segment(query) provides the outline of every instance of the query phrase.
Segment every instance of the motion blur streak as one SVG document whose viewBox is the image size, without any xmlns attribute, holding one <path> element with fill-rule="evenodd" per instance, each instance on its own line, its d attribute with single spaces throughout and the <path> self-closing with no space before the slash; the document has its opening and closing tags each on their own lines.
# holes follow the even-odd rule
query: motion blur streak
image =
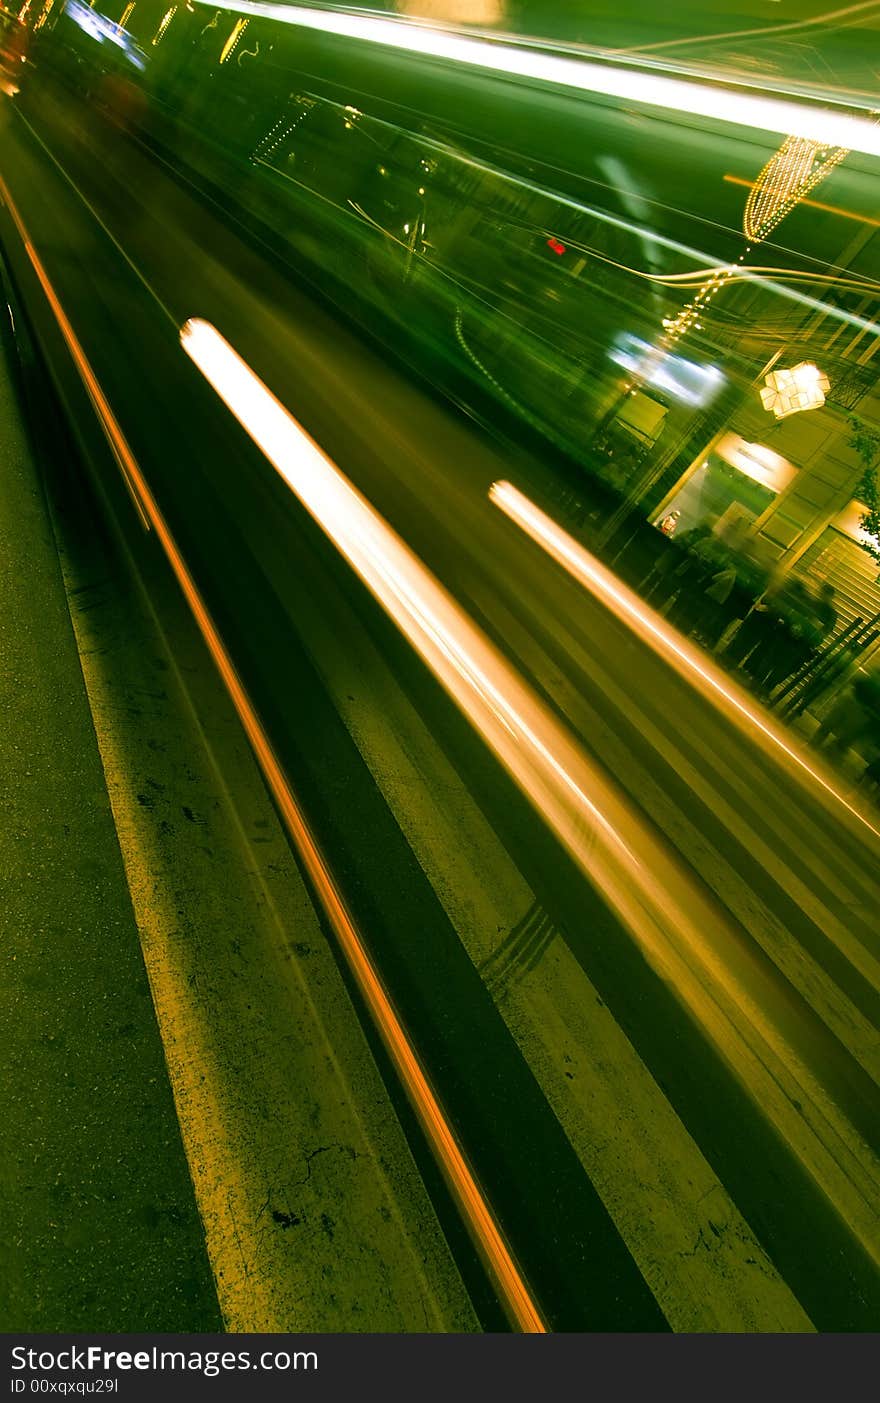
<svg viewBox="0 0 880 1403">
<path fill-rule="evenodd" d="M 213 326 L 191 319 L 181 331 L 181 343 L 222 399 L 456 701 L 505 762 L 528 793 L 540 796 L 539 808 L 559 811 L 559 824 L 567 830 L 574 814 L 585 813 L 620 859 L 631 864 L 637 859 L 557 756 L 569 744 L 548 718 L 507 664 L 417 558 L 331 462 Z M 562 742 L 555 750 L 543 738 Z"/>
<path fill-rule="evenodd" d="M 845 111 L 723 88 L 716 84 L 701 84 L 640 69 L 636 71 L 457 33 L 398 19 L 248 0 L 211 0 L 207 8 L 227 10 L 242 15 L 259 15 L 281 22 L 498 73 L 709 118 L 785 136 L 793 135 L 874 155 L 880 154 L 880 129 L 868 119 Z"/>
<path fill-rule="evenodd" d="M 876 0 L 861 0 L 861 2 L 815 16 L 758 28 L 751 28 L 679 38 L 626 49 L 625 53 L 637 53 L 649 48 L 650 52 L 670 48 L 690 47 L 694 45 L 725 41 L 737 38 L 771 35 L 818 27 L 850 16 L 874 11 L 877 7 Z"/>
<path fill-rule="evenodd" d="M 402 632 L 523 791 L 541 817 L 620 919 L 645 957 L 691 1013 L 862 1242 L 870 1245 L 876 1220 L 875 1166 L 870 1151 L 774 1021 L 759 973 L 743 964 L 739 938 L 719 909 L 557 719 L 413 553 L 326 456 L 214 327 L 193 319 L 181 329 L 181 343 L 231 411 Z"/>
<path fill-rule="evenodd" d="M 782 752 L 838 803 L 880 839 L 880 832 L 792 747 L 783 731 L 773 725 L 752 706 L 746 696 L 732 687 L 723 673 L 646 605 L 604 565 L 560 527 L 535 504 L 509 482 L 495 482 L 489 491 L 491 501 L 606 606 L 630 625 L 637 634 L 752 738 Z"/>
<path fill-rule="evenodd" d="M 18 211 L 4 182 L 0 177 L 0 193 L 20 236 L 27 255 L 59 326 L 78 372 L 110 445 L 130 495 L 145 529 L 149 529 L 150 523 L 137 482 L 139 471 L 133 456 L 68 319 L 51 285 L 40 260 L 31 243 Z"/>
<path fill-rule="evenodd" d="M 851 211 L 841 207 L 803 197 L 798 203 L 803 206 L 816 209 L 848 219 L 876 227 L 880 227 L 880 220 L 864 214 Z M 723 178 L 724 182 L 752 190 L 757 182 L 730 174 L 725 174 Z"/>
<path fill-rule="evenodd" d="M 704 263 L 708 254 L 650 228 L 574 199 L 548 187 L 505 171 L 491 164 L 453 150 L 444 143 L 424 137 L 423 144 L 445 154 L 454 154 L 455 159 L 462 164 L 494 176 L 501 176 L 506 182 L 553 201 L 558 205 L 588 215 L 604 224 L 632 235 L 641 242 L 647 243 L 694 260 L 698 265 Z M 880 333 L 880 325 L 875 321 L 819 300 L 766 277 L 767 271 L 789 277 L 791 270 L 752 268 L 740 262 L 698 268 L 685 273 L 658 275 L 636 269 L 622 263 L 614 264 L 626 272 L 658 282 L 674 283 L 719 272 L 764 287 L 783 297 L 867 331 L 873 335 Z M 590 256 L 595 256 L 595 249 L 572 240 L 569 245 Z M 604 259 L 613 265 L 616 260 Z"/>
<path fill-rule="evenodd" d="M 29 257 L 143 519 L 153 527 L 234 706 L 266 780 L 321 905 L 342 948 L 391 1057 L 496 1284 L 502 1302 L 516 1326 L 524 1332 L 544 1333 L 545 1325 L 501 1235 L 492 1212 L 474 1178 L 362 942 L 224 644 L 172 534 L 86 358 L 6 188 L 0 180 L 0 193 L 9 209 Z"/>
</svg>

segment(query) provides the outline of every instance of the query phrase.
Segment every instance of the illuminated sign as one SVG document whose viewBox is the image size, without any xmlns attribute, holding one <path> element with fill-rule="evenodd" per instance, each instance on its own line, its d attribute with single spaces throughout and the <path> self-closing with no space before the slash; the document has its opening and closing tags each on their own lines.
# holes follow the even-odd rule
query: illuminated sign
<svg viewBox="0 0 880 1403">
<path fill-rule="evenodd" d="M 797 468 L 785 458 L 765 445 L 746 441 L 737 433 L 729 432 L 724 434 L 715 447 L 714 452 L 724 461 L 775 493 L 779 493 L 792 482 L 797 473 Z"/>
</svg>

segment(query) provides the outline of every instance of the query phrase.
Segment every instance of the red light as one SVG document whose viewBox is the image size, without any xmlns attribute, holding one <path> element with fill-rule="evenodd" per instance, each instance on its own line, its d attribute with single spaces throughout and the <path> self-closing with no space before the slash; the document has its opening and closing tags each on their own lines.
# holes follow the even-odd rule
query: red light
<svg viewBox="0 0 880 1403">
<path fill-rule="evenodd" d="M 547 245 L 553 252 L 559 256 L 563 255 L 566 251 L 566 246 L 553 236 L 550 236 L 547 240 Z"/>
</svg>

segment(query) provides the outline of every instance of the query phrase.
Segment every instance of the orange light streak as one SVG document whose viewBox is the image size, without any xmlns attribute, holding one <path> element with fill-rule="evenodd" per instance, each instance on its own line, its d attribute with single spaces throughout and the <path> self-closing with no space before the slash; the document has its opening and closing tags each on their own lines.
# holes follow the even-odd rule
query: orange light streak
<svg viewBox="0 0 880 1403">
<path fill-rule="evenodd" d="M 729 718 L 753 740 L 756 734 L 787 758 L 877 837 L 880 833 L 856 808 L 792 746 L 784 731 L 759 712 L 745 693 L 734 687 L 724 673 L 662 619 L 606 567 L 510 482 L 495 482 L 489 490 L 490 500 L 583 586 L 613 612 Z"/>
<path fill-rule="evenodd" d="M 867 224 L 876 227 L 880 227 L 880 219 L 858 214 L 838 206 L 805 198 L 798 201 L 798 204 L 834 214 L 838 216 Z M 724 182 L 744 187 L 753 190 L 756 182 L 726 173 L 723 177 Z"/>
<path fill-rule="evenodd" d="M 493 1212 L 479 1186 L 349 912 L 224 643 L 160 509 L 85 356 L 2 179 L 0 189 L 54 315 L 141 514 L 152 525 L 225 686 L 321 906 L 337 938 L 396 1069 L 499 1292 L 501 1300 L 518 1330 L 529 1333 L 545 1333 L 547 1329 L 538 1307 L 507 1246 Z"/>
<path fill-rule="evenodd" d="M 75 365 L 107 438 L 144 528 L 149 529 L 149 519 L 136 484 L 139 471 L 132 454 L 78 340 L 35 251 L 5 182 L 0 177 L 0 192 L 22 241 L 26 253 L 56 319 Z"/>
</svg>

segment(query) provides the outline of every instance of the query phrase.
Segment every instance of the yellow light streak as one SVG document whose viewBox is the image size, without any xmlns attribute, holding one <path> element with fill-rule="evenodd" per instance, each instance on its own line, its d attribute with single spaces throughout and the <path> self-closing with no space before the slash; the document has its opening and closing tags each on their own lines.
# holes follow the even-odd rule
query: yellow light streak
<svg viewBox="0 0 880 1403">
<path fill-rule="evenodd" d="M 744 971 L 742 938 L 715 902 L 669 850 L 636 808 L 582 749 L 565 726 L 391 528 L 322 451 L 218 331 L 205 321 L 191 320 L 181 330 L 181 343 L 225 404 L 462 711 L 587 878 L 602 895 L 653 968 L 686 1007 L 811 1174 L 871 1257 L 876 1259 L 877 1162 L 817 1076 L 772 1017 L 773 1000 L 759 966 L 751 962 Z"/>
<path fill-rule="evenodd" d="M 597 252 L 593 256 L 601 261 L 609 263 L 621 271 L 644 280 L 686 290 L 699 290 L 705 287 L 708 277 L 725 274 L 733 281 L 739 280 L 757 282 L 768 274 L 768 284 L 778 291 L 777 283 L 788 282 L 844 287 L 876 294 L 880 288 L 880 281 L 866 277 L 855 278 L 823 271 L 756 264 L 720 265 L 716 268 L 705 269 L 695 274 L 687 273 L 663 275 L 632 267 L 606 257 Z M 872 329 L 880 334 L 880 324 Z"/>
<path fill-rule="evenodd" d="M 34 27 L 35 32 L 39 31 L 47 21 L 56 0 L 47 0 Z"/>
<path fill-rule="evenodd" d="M 595 597 L 628 625 L 632 631 L 719 709 L 752 741 L 760 740 L 782 755 L 880 839 L 880 833 L 858 809 L 854 808 L 828 779 L 814 768 L 803 754 L 794 746 L 786 732 L 755 707 L 748 695 L 729 681 L 725 673 L 651 609 L 611 571 L 510 482 L 497 481 L 490 487 L 489 499 Z"/>
<path fill-rule="evenodd" d="M 177 11 L 178 5 L 172 5 L 166 12 L 162 19 L 158 28 L 151 42 L 153 46 L 157 46 L 161 41 L 164 36 L 166 31 Z"/>
<path fill-rule="evenodd" d="M 181 331 L 181 343 L 236 418 L 456 700 L 462 705 L 530 788 L 533 764 L 544 774 L 540 788 L 562 788 L 605 831 L 607 840 L 624 854 L 629 850 L 541 739 L 544 714 L 512 670 L 425 567 L 324 454 L 216 329 L 201 320 L 190 320 Z M 522 755 L 531 757 L 524 771 Z"/>
<path fill-rule="evenodd" d="M 221 53 L 219 60 L 221 65 L 226 62 L 234 50 L 242 34 L 248 23 L 247 18 L 237 20 Z"/>
<path fill-rule="evenodd" d="M 876 227 L 880 227 L 880 219 L 853 212 L 842 207 L 818 201 L 808 198 L 803 198 L 797 202 L 801 205 L 837 215 L 841 217 L 870 225 Z M 725 174 L 722 181 L 753 190 L 756 183 L 747 179 L 729 174 Z"/>
<path fill-rule="evenodd" d="M 119 21 L 118 27 L 120 30 L 125 28 L 125 26 L 135 7 L 135 0 L 131 0 L 125 7 Z"/>
</svg>

